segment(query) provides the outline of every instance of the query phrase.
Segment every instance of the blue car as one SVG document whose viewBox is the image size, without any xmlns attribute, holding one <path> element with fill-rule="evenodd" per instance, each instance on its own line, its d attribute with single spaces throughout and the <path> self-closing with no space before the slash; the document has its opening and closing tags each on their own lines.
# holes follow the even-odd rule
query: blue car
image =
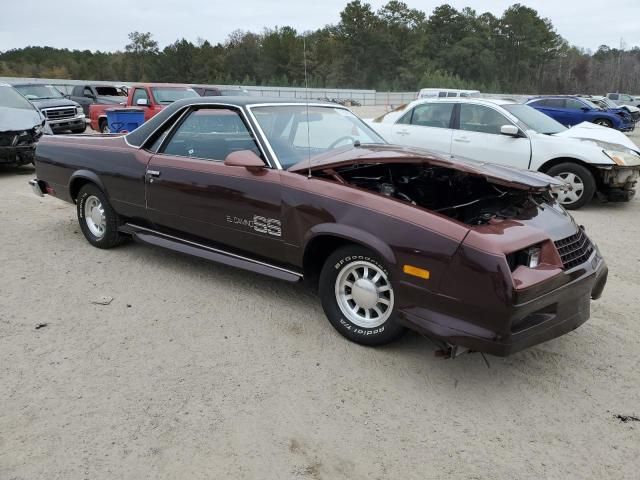
<svg viewBox="0 0 640 480">
<path fill-rule="evenodd" d="M 572 126 L 586 121 L 607 127 L 614 128 L 621 131 L 632 131 L 635 127 L 635 123 L 629 113 L 618 109 L 604 109 L 584 98 L 573 96 L 547 96 L 530 98 L 527 102 L 528 105 L 544 113 L 565 126 Z"/>
</svg>

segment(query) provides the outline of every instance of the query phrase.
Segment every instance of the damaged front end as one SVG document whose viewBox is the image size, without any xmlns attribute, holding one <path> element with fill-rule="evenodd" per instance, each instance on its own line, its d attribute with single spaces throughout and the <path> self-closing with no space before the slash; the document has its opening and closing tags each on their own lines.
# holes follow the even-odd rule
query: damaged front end
<svg viewBox="0 0 640 480">
<path fill-rule="evenodd" d="M 43 133 L 42 126 L 38 125 L 28 130 L 24 130 L 4 131 L 0 132 L 0 163 L 7 164 L 22 165 L 34 162 L 36 144 Z"/>
</svg>

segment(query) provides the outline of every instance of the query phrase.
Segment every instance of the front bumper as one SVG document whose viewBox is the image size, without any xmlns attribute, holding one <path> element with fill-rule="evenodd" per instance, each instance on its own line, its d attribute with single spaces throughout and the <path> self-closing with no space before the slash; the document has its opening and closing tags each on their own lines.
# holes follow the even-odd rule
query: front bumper
<svg viewBox="0 0 640 480">
<path fill-rule="evenodd" d="M 609 202 L 623 202 L 630 201 L 635 195 L 635 187 L 640 177 L 640 166 L 629 167 L 620 166 L 600 168 L 601 184 L 603 186 L 599 189 Z"/>
<path fill-rule="evenodd" d="M 48 123 L 51 128 L 53 132 L 59 132 L 69 130 L 77 130 L 86 127 L 86 117 L 83 115 L 79 115 L 72 118 L 67 119 L 55 120 L 48 120 Z"/>
<path fill-rule="evenodd" d="M 561 336 L 577 328 L 590 318 L 590 301 L 600 297 L 606 283 L 608 272 L 606 264 L 596 251 L 588 261 L 564 274 L 570 276 L 571 280 L 559 287 L 524 303 L 513 305 L 505 309 L 503 313 L 504 318 L 494 319 L 505 325 L 510 326 L 508 331 L 497 332 L 481 327 L 472 321 L 457 318 L 442 310 L 437 311 L 426 307 L 411 307 L 400 311 L 400 319 L 409 327 L 446 344 L 504 357 L 532 346 Z M 420 303 L 421 289 L 414 288 L 405 294 L 416 298 L 408 300 L 415 305 L 424 304 L 424 298 Z"/>
<path fill-rule="evenodd" d="M 40 197 L 44 196 L 46 192 L 43 188 L 43 186 L 40 181 L 36 179 L 33 179 L 28 182 L 34 194 Z"/>
<path fill-rule="evenodd" d="M 4 147 L 0 147 L 0 164 L 13 164 L 32 163 L 35 153 L 35 144 L 25 145 Z"/>
</svg>

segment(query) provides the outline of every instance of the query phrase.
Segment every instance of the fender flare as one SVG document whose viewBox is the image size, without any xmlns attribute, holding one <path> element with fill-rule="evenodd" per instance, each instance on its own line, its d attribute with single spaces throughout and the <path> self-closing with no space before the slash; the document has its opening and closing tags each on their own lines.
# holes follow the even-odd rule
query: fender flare
<svg viewBox="0 0 640 480">
<path fill-rule="evenodd" d="M 304 239 L 303 258 L 306 254 L 309 246 L 315 238 L 322 236 L 330 236 L 344 239 L 363 246 L 370 249 L 381 256 L 390 269 L 395 267 L 397 263 L 396 257 L 393 251 L 389 245 L 378 237 L 362 229 L 343 224 L 333 223 L 321 223 L 313 226 L 305 235 Z"/>
<path fill-rule="evenodd" d="M 69 180 L 68 188 L 70 197 L 75 200 L 77 196 L 77 192 L 74 193 L 73 188 L 75 183 L 80 179 L 88 181 L 95 184 L 106 194 L 106 190 L 104 185 L 102 181 L 97 174 L 91 171 L 87 170 L 76 170 L 71 176 Z"/>
</svg>

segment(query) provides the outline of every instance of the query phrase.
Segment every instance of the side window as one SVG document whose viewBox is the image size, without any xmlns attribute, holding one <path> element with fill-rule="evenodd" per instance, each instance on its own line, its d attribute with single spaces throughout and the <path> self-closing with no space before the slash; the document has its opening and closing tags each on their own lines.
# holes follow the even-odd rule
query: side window
<svg viewBox="0 0 640 480">
<path fill-rule="evenodd" d="M 447 92 L 439 92 L 438 95 L 439 98 L 445 98 L 447 96 Z"/>
<path fill-rule="evenodd" d="M 220 91 L 216 89 L 206 89 L 204 93 L 204 96 L 220 96 Z"/>
<path fill-rule="evenodd" d="M 216 161 L 223 161 L 230 153 L 240 150 L 252 150 L 260 156 L 260 151 L 239 114 L 235 111 L 228 109 L 204 108 L 191 111 L 173 133 L 162 153 L 170 155 Z"/>
<path fill-rule="evenodd" d="M 496 110 L 485 106 L 470 104 L 461 104 L 460 115 L 460 130 L 494 134 L 500 134 L 500 128 L 504 125 L 508 125 L 512 123 Z"/>
<path fill-rule="evenodd" d="M 450 128 L 450 123 L 454 105 L 453 103 L 429 103 L 415 106 L 411 120 L 412 125 L 429 127 L 444 128 Z"/>
<path fill-rule="evenodd" d="M 149 98 L 147 93 L 145 89 L 141 88 L 136 88 L 133 94 L 132 101 L 134 106 L 137 105 L 137 101 L 141 99 L 147 100 L 148 103 L 149 99 Z"/>
<path fill-rule="evenodd" d="M 84 87 L 83 94 L 83 96 L 88 97 L 92 97 L 93 95 L 93 93 L 90 87 Z"/>
<path fill-rule="evenodd" d="M 397 124 L 407 124 L 405 125 L 411 124 L 411 119 L 413 114 L 414 108 L 405 113 L 396 123 Z"/>
<path fill-rule="evenodd" d="M 609 98 L 612 100 L 617 100 L 615 101 L 619 100 L 619 94 L 615 93 L 611 93 L 610 95 L 609 93 Z"/>
<path fill-rule="evenodd" d="M 539 100 L 532 102 L 529 103 L 527 104 L 533 107 L 542 107 L 547 106 L 547 104 L 545 100 Z"/>
<path fill-rule="evenodd" d="M 457 97 L 458 95 L 458 93 L 456 92 L 448 92 L 447 95 L 447 97 Z"/>
<path fill-rule="evenodd" d="M 620 99 L 623 101 L 630 101 L 633 99 L 628 95 L 620 95 Z"/>
<path fill-rule="evenodd" d="M 569 98 L 567 99 L 566 100 L 566 108 L 573 110 L 580 110 L 584 107 L 586 107 L 586 105 L 576 99 Z"/>
<path fill-rule="evenodd" d="M 565 99 L 559 98 L 551 98 L 546 100 L 544 105 L 552 108 L 566 108 L 566 103 Z"/>
</svg>

